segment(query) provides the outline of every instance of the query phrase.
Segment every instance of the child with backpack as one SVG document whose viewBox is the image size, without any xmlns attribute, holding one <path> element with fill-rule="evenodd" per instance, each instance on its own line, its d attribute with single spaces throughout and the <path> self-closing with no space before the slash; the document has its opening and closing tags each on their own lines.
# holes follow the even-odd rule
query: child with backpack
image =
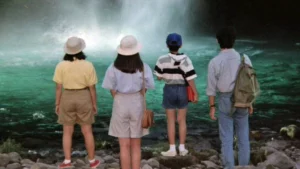
<svg viewBox="0 0 300 169">
<path fill-rule="evenodd" d="M 216 120 L 215 114 L 216 110 L 215 102 L 215 98 L 218 92 L 218 105 L 219 115 L 218 119 L 219 127 L 219 133 L 222 144 L 221 152 L 222 152 L 224 168 L 233 169 L 235 164 L 234 159 L 233 145 L 234 129 L 238 139 L 238 162 L 240 166 L 245 166 L 249 164 L 250 158 L 249 127 L 249 121 L 248 123 L 249 114 L 253 114 L 253 109 L 252 104 L 257 96 L 259 89 L 258 83 L 250 60 L 248 56 L 244 55 L 241 57 L 239 53 L 233 48 L 236 37 L 235 29 L 232 27 L 225 27 L 218 32 L 216 36 L 221 49 L 220 53 L 209 62 L 208 69 L 207 87 L 206 92 L 209 98 L 210 116 L 212 120 Z"/>
<path fill-rule="evenodd" d="M 194 93 L 193 97 L 192 102 L 196 103 L 198 100 L 198 94 L 197 90 L 195 86 L 194 80 L 197 76 L 192 63 L 191 59 L 186 55 L 178 52 L 182 45 L 182 40 L 181 35 L 174 33 L 168 35 L 166 42 L 169 49 L 170 53 L 159 57 L 155 67 L 155 74 L 159 80 L 163 80 L 165 84 L 163 91 L 163 101 L 162 105 L 166 111 L 168 127 L 168 137 L 170 145 L 170 149 L 165 152 L 160 152 L 164 156 L 176 156 L 177 154 L 175 143 L 175 131 L 176 109 L 178 113 L 177 117 L 177 121 L 179 124 L 179 138 L 180 136 L 179 154 L 182 156 L 188 155 L 188 151 L 185 147 L 186 133 L 186 116 L 188 104 L 188 99 L 187 84 L 190 88 L 193 93 Z"/>
</svg>

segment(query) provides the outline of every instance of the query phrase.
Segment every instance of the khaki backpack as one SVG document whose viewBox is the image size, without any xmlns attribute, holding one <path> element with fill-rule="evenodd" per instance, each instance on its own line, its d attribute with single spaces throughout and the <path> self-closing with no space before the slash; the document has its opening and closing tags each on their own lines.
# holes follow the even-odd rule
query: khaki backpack
<svg viewBox="0 0 300 169">
<path fill-rule="evenodd" d="M 260 89 L 258 81 L 256 75 L 255 70 L 249 65 L 245 63 L 245 57 L 242 53 L 241 64 L 239 68 L 237 77 L 234 90 L 232 99 L 233 107 L 247 108 L 250 107 L 260 93 Z"/>
</svg>

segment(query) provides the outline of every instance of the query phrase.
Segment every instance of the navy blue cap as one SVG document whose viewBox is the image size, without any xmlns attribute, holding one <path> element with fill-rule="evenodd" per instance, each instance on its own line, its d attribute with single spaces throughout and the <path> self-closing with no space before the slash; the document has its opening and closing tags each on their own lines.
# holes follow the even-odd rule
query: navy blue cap
<svg viewBox="0 0 300 169">
<path fill-rule="evenodd" d="M 181 35 L 180 35 L 176 33 L 171 33 L 173 34 L 169 34 L 166 40 L 167 45 L 170 46 L 178 46 L 178 47 L 182 45 L 182 40 Z"/>
</svg>

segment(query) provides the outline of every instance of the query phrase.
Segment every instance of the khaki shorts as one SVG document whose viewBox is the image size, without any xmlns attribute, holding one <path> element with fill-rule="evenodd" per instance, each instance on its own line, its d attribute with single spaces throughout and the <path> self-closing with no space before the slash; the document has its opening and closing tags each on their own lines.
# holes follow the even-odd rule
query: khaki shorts
<svg viewBox="0 0 300 169">
<path fill-rule="evenodd" d="M 120 138 L 141 138 L 143 135 L 142 123 L 143 113 L 143 97 L 140 93 L 128 94 L 121 94 L 119 93 L 115 95 L 113 106 L 113 110 L 109 128 L 109 135 Z"/>
<path fill-rule="evenodd" d="M 94 115 L 92 111 L 93 108 L 92 103 L 90 92 L 87 88 L 83 90 L 64 90 L 61 98 L 59 110 L 58 123 L 64 125 L 73 125 L 77 123 L 77 124 L 82 125 L 89 125 L 94 123 Z"/>
</svg>

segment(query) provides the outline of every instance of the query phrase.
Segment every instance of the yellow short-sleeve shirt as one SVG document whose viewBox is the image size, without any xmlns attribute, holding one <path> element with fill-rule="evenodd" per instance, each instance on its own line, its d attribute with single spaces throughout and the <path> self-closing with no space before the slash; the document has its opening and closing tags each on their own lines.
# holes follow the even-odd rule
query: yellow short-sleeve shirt
<svg viewBox="0 0 300 169">
<path fill-rule="evenodd" d="M 95 85 L 98 81 L 95 69 L 92 63 L 88 61 L 84 60 L 76 60 L 72 62 L 68 61 L 63 61 L 59 63 L 56 67 L 53 79 L 53 81 L 59 84 L 62 84 L 65 89 L 81 89 L 85 88 L 89 86 Z"/>
</svg>

